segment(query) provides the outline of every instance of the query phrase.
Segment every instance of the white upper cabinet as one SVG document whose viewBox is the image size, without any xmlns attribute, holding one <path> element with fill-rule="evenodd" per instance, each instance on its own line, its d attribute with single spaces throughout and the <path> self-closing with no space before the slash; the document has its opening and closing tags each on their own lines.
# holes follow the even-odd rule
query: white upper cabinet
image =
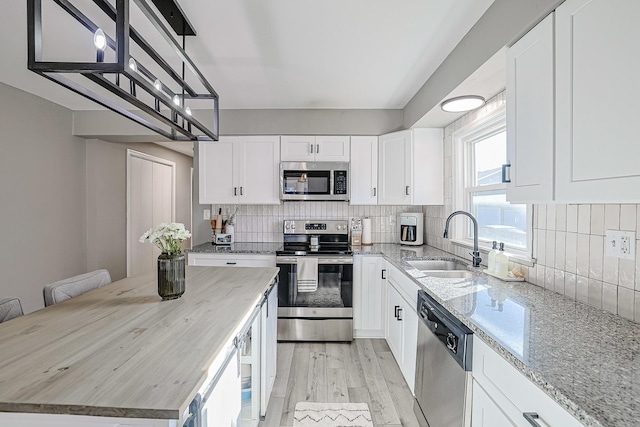
<svg viewBox="0 0 640 427">
<path fill-rule="evenodd" d="M 348 162 L 350 159 L 350 136 L 281 136 L 281 161 L 339 161 Z"/>
<path fill-rule="evenodd" d="M 242 136 L 240 137 L 222 137 L 216 142 L 200 142 L 198 150 L 199 164 L 199 204 L 279 204 L 279 159 L 280 145 L 278 136 Z"/>
<path fill-rule="evenodd" d="M 510 181 L 507 185 L 507 199 L 511 202 L 544 202 L 553 200 L 554 182 L 554 52 L 554 16 L 553 12 L 507 51 L 507 88 L 506 92 L 507 126 L 507 159 L 510 164 Z"/>
<path fill-rule="evenodd" d="M 378 205 L 434 205 L 443 204 L 443 129 L 413 129 L 379 136 Z"/>
<path fill-rule="evenodd" d="M 376 205 L 378 199 L 377 195 L 378 179 L 378 136 L 351 136 L 351 142 L 350 183 L 351 187 L 350 192 L 350 205 Z"/>
<path fill-rule="evenodd" d="M 630 0 L 568 0 L 556 8 L 556 200 L 563 202 L 640 202 L 640 143 L 636 124 L 640 113 L 640 85 L 637 80 L 640 75 L 640 57 L 638 53 L 640 1 Z"/>
</svg>

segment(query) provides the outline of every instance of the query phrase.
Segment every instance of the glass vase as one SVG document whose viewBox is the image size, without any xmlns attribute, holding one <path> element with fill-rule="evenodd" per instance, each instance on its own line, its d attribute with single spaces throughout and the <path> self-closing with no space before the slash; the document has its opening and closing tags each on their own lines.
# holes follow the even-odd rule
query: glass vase
<svg viewBox="0 0 640 427">
<path fill-rule="evenodd" d="M 165 300 L 177 299 L 182 296 L 185 291 L 185 258 L 183 254 L 174 254 L 162 253 L 158 258 L 158 294 Z"/>
</svg>

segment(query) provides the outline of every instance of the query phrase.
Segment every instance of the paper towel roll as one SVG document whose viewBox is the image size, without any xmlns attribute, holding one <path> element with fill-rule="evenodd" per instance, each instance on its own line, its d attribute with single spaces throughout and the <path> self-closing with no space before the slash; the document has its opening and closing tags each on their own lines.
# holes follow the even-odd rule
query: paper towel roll
<svg viewBox="0 0 640 427">
<path fill-rule="evenodd" d="M 372 245 L 372 220 L 369 218 L 364 218 L 362 222 L 362 233 L 361 244 L 364 245 Z"/>
</svg>

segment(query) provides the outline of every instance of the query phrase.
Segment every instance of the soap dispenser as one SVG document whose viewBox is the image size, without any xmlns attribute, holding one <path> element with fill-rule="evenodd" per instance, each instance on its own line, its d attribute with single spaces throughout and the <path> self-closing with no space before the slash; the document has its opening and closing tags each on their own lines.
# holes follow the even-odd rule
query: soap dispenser
<svg viewBox="0 0 640 427">
<path fill-rule="evenodd" d="M 500 241 L 499 248 L 499 252 L 495 256 L 495 269 L 494 274 L 500 277 L 507 277 L 508 273 L 508 255 L 504 251 L 504 243 Z"/>
<path fill-rule="evenodd" d="M 495 261 L 495 257 L 498 252 L 499 252 L 497 246 L 497 241 L 493 241 L 492 244 L 492 250 L 489 252 L 488 257 L 487 271 L 490 273 L 495 273 L 496 268 Z"/>
</svg>

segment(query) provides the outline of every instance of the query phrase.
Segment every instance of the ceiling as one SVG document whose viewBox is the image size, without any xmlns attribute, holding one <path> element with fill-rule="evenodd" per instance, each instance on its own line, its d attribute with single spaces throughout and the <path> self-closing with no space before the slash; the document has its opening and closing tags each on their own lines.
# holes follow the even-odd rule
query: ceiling
<svg viewBox="0 0 640 427">
<path fill-rule="evenodd" d="M 375 0 L 269 0 L 179 0 L 180 4 L 198 33 L 196 37 L 187 38 L 186 50 L 218 92 L 222 109 L 402 109 L 491 4 L 494 0 L 405 0 L 401 1 Z M 0 68 L 0 81 L 37 95 L 73 110 L 98 109 L 102 107 L 26 70 L 26 2 L 22 0 L 3 0 L 3 12 L 0 16 L 0 53 L 5 60 Z M 87 30 L 69 21 L 45 37 L 55 54 L 83 50 L 92 36 Z M 132 24 L 149 38 L 153 47 L 164 43 L 158 34 L 147 33 L 148 23 L 142 21 L 132 5 Z M 91 0 L 71 0 L 78 8 L 91 7 Z"/>
</svg>

